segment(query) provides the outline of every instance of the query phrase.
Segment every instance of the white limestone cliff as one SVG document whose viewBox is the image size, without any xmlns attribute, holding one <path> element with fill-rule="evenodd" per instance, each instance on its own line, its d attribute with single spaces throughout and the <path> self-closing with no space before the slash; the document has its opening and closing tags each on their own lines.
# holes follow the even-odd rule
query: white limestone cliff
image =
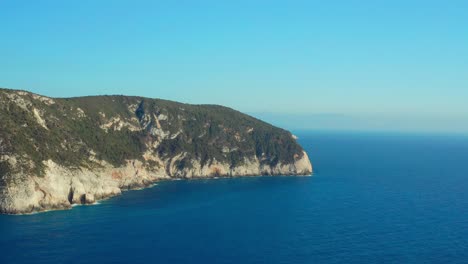
<svg viewBox="0 0 468 264">
<path fill-rule="evenodd" d="M 92 204 L 99 200 L 118 195 L 127 190 L 149 186 L 158 181 L 181 178 L 237 177 L 242 176 L 269 175 L 312 175 L 312 166 L 305 151 L 303 156 L 291 164 L 278 164 L 273 167 L 262 165 L 256 157 L 244 161 L 242 165 L 232 168 L 228 164 L 216 162 L 202 166 L 199 161 L 193 161 L 191 167 L 180 170 L 176 168 L 174 159 L 163 161 L 158 157 L 154 156 L 151 158 L 165 164 L 157 168 L 148 168 L 140 160 L 130 160 L 124 165 L 120 167 L 114 167 L 107 163 L 101 161 L 99 167 L 91 169 L 82 167 L 74 169 L 63 167 L 50 160 L 44 162 L 46 168 L 44 177 L 24 174 L 14 177 L 14 181 L 0 189 L 0 212 L 10 214 L 24 214 L 43 211 L 72 208 L 72 204 Z M 13 157 L 9 157 L 10 165 L 15 166 L 16 161 Z M 180 154 L 179 159 L 184 158 Z"/>
</svg>

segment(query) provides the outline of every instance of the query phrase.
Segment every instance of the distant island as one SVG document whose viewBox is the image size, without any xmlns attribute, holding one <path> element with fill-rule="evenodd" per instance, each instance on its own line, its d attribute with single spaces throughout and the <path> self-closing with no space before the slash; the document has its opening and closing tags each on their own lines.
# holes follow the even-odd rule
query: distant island
<svg viewBox="0 0 468 264">
<path fill-rule="evenodd" d="M 20 90 L 0 89 L 0 213 L 21 214 L 49 210 L 70 208 L 74 204 L 92 204 L 98 200 L 117 195 L 126 190 L 148 186 L 159 180 L 180 178 L 252 176 L 257 175 L 311 175 L 312 166 L 306 153 L 291 133 L 229 108 L 215 105 L 192 105 L 157 99 L 122 95 L 67 98 L 51 98 Z"/>
</svg>

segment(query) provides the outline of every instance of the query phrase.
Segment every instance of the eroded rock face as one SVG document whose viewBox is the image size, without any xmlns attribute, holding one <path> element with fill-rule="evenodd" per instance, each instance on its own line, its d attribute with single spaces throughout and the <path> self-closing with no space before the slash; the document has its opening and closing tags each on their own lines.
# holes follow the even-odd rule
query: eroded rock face
<svg viewBox="0 0 468 264">
<path fill-rule="evenodd" d="M 149 186 L 158 181 L 179 178 L 197 178 L 269 175 L 311 175 L 312 167 L 309 158 L 290 133 L 235 111 L 217 106 L 195 106 L 135 97 L 98 97 L 71 99 L 53 99 L 25 92 L 0 89 L 0 123 L 5 124 L 0 131 L 0 213 L 19 214 L 60 209 L 69 209 L 74 204 L 92 204 L 99 200 L 121 194 L 122 191 Z"/>
<path fill-rule="evenodd" d="M 0 190 L 0 209 L 2 213 L 15 214 L 20 214 L 59 209 L 70 209 L 73 204 L 92 204 L 99 200 L 115 196 L 126 190 L 147 187 L 159 180 L 166 180 L 178 178 L 200 178 L 254 176 L 259 175 L 311 175 L 312 167 L 305 152 L 303 157 L 299 159 L 293 164 L 279 164 L 273 167 L 263 165 L 255 158 L 246 161 L 244 165 L 231 168 L 229 164 L 215 162 L 210 165 L 201 166 L 196 160 L 193 167 L 179 170 L 173 166 L 174 162 L 170 161 L 167 165 L 171 167 L 168 174 L 166 170 L 162 169 L 158 171 L 148 171 L 140 160 L 127 161 L 126 165 L 117 168 L 105 163 L 102 168 L 90 170 L 85 168 L 75 169 L 74 170 L 61 166 L 50 160 L 46 161 L 46 174 L 41 177 L 29 175 L 22 175 L 17 177 L 15 182 Z"/>
</svg>

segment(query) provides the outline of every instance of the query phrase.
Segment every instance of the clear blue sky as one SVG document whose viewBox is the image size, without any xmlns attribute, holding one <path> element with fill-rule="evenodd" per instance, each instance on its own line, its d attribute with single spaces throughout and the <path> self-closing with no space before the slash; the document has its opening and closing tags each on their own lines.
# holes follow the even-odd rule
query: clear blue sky
<svg viewBox="0 0 468 264">
<path fill-rule="evenodd" d="M 322 125 L 310 122 L 301 127 L 325 128 L 426 130 L 468 132 L 468 1 L 414 1 L 410 0 L 276 1 L 119 1 L 115 0 L 45 1 L 0 0 L 0 87 L 24 89 L 50 96 L 63 97 L 96 94 L 127 94 L 162 98 L 192 103 L 213 103 L 226 105 L 245 112 L 305 116 L 312 120 L 328 116 L 329 120 Z M 357 118 L 366 122 L 351 122 Z M 267 120 L 275 121 L 274 116 Z"/>
</svg>

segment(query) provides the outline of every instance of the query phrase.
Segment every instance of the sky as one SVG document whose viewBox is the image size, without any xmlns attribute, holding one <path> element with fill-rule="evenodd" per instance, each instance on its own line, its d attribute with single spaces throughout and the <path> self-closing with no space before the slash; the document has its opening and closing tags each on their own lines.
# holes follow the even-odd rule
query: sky
<svg viewBox="0 0 468 264">
<path fill-rule="evenodd" d="M 197 104 L 219 104 L 231 107 L 292 129 L 385 130 L 449 132 L 468 132 L 468 1 L 365 0 L 293 1 L 257 1 L 253 0 L 219 1 L 158 1 L 82 0 L 78 1 L 16 0 L 0 0 L 0 87 L 23 89 L 53 97 L 111 94 L 139 95 Z"/>
</svg>

